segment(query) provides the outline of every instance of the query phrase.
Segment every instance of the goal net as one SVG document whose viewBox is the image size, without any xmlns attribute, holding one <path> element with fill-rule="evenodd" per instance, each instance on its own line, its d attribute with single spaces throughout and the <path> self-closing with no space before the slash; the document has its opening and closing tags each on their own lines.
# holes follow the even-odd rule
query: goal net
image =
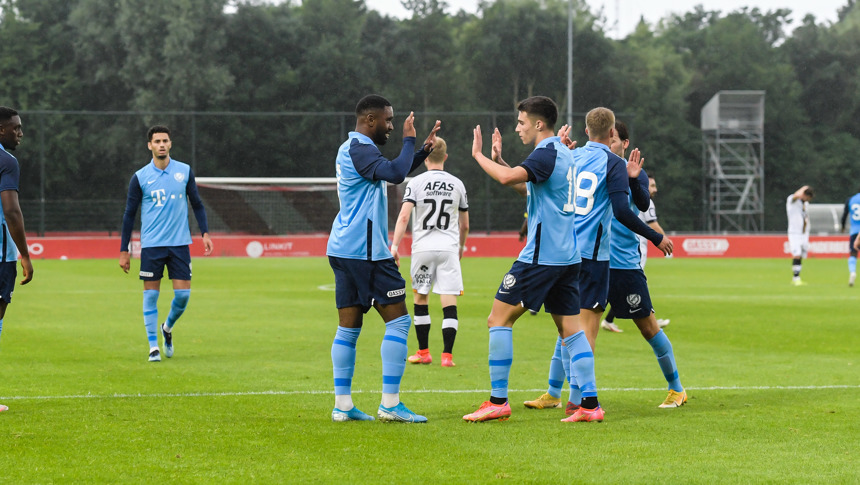
<svg viewBox="0 0 860 485">
<path fill-rule="evenodd" d="M 844 208 L 844 204 L 828 204 L 820 203 L 814 204 L 810 203 L 807 208 L 810 222 L 810 235 L 833 235 L 840 234 L 841 230 L 841 220 Z"/>
<path fill-rule="evenodd" d="M 256 177 L 197 177 L 196 181 L 207 210 L 208 222 L 212 232 L 258 235 L 308 234 L 329 233 L 333 221 L 339 210 L 339 204 L 336 187 L 337 182 L 335 177 L 308 178 L 304 177 L 288 178 Z M 399 185 L 388 184 L 389 218 L 389 228 L 393 230 L 406 182 Z"/>
</svg>

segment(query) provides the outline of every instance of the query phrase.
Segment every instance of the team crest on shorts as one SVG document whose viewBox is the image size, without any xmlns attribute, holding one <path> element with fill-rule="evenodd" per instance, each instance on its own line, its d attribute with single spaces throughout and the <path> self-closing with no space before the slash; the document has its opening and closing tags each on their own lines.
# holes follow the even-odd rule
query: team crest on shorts
<svg viewBox="0 0 860 485">
<path fill-rule="evenodd" d="M 629 294 L 626 299 L 627 302 L 631 309 L 635 309 L 638 308 L 641 302 L 641 296 L 638 294 Z"/>
<path fill-rule="evenodd" d="M 510 273 L 509 273 L 504 276 L 502 284 L 504 289 L 508 290 L 512 288 L 516 283 L 516 279 L 514 275 Z"/>
</svg>

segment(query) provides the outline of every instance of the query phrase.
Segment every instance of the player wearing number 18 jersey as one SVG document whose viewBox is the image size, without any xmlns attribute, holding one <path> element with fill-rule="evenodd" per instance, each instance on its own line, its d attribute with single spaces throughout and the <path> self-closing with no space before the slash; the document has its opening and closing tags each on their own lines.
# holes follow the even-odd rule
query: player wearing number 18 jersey
<svg viewBox="0 0 860 485">
<path fill-rule="evenodd" d="M 628 192 L 632 190 L 634 200 L 640 209 L 647 209 L 649 197 L 646 189 L 642 189 L 635 179 L 641 170 L 639 150 L 633 151 L 629 168 L 625 161 L 610 151 L 609 145 L 616 131 L 614 113 L 606 108 L 595 108 L 586 115 L 586 132 L 590 139 L 584 147 L 573 150 L 576 167 L 576 195 L 575 202 L 577 243 L 582 255 L 582 263 L 579 281 L 581 311 L 580 318 L 581 328 L 587 336 L 591 352 L 593 350 L 601 316 L 607 304 L 609 288 L 609 266 L 610 252 L 609 233 L 612 216 L 635 232 L 644 236 L 668 255 L 672 250 L 672 242 L 644 224 L 628 206 Z M 525 407 L 541 409 L 560 406 L 560 392 L 566 376 L 570 384 L 570 396 L 568 410 L 573 420 L 585 410 L 594 407 L 589 390 L 580 388 L 574 369 L 566 366 L 569 359 L 561 342 L 557 340 L 551 361 L 547 393 L 534 400 L 524 402 Z"/>
<path fill-rule="evenodd" d="M 525 145 L 534 144 L 535 149 L 521 165 L 511 168 L 501 159 L 501 135 L 497 129 L 493 133 L 492 160 L 482 154 L 482 137 L 480 126 L 475 127 L 472 154 L 483 170 L 502 184 L 518 187 L 525 183 L 527 188 L 528 234 L 527 244 L 503 280 L 497 292 L 488 321 L 489 333 L 489 370 L 492 390 L 489 399 L 475 411 L 462 417 L 471 422 L 508 418 L 511 413 L 508 397 L 508 382 L 513 356 L 512 326 L 527 309 L 538 309 L 542 306 L 551 315 L 571 358 L 569 366 L 574 369 L 578 384 L 591 399 L 593 406 L 582 421 L 602 420 L 602 412 L 597 405 L 597 393 L 594 375 L 593 356 L 584 333 L 579 328 L 579 303 L 578 280 L 580 257 L 575 233 L 573 204 L 575 171 L 571 152 L 553 132 L 559 110 L 550 98 L 534 96 L 518 104 L 517 132 Z"/>
<path fill-rule="evenodd" d="M 429 364 L 433 362 L 429 352 L 429 335 L 431 320 L 429 312 L 429 290 L 439 295 L 443 313 L 442 328 L 444 346 L 441 357 L 441 366 L 453 368 L 452 351 L 458 327 L 457 306 L 457 297 L 463 293 L 463 283 L 460 264 L 469 228 L 468 203 L 465 187 L 458 178 L 443 169 L 447 156 L 447 143 L 437 135 L 434 149 L 425 161 L 427 171 L 413 178 L 407 186 L 395 228 L 391 252 L 399 266 L 399 248 L 411 215 L 414 211 L 412 234 L 412 254 L 410 271 L 414 296 L 414 322 L 419 348 L 416 354 L 409 357 L 408 362 L 415 364 Z"/>
</svg>

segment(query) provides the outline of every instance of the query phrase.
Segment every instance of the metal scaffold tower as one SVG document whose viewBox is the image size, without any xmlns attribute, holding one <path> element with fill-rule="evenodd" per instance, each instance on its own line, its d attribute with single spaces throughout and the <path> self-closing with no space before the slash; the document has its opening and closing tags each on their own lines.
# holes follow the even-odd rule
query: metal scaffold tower
<svg viewBox="0 0 860 485">
<path fill-rule="evenodd" d="M 764 109 L 765 91 L 720 91 L 705 104 L 701 111 L 701 124 L 703 144 L 703 177 L 704 217 L 709 231 L 759 232 L 764 227 Z"/>
</svg>

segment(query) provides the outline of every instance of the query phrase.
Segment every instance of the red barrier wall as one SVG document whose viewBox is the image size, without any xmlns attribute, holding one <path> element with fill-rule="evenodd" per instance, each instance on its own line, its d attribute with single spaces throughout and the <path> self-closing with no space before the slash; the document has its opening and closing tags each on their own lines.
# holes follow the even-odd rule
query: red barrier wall
<svg viewBox="0 0 860 485">
<path fill-rule="evenodd" d="M 730 257 L 739 258 L 750 257 L 773 258 L 785 257 L 789 254 L 787 238 L 779 235 L 761 236 L 718 236 L 678 235 L 671 237 L 674 243 L 676 257 Z M 245 257 L 324 256 L 328 236 L 324 234 L 304 236 L 236 236 L 215 234 L 213 238 L 214 256 Z M 77 236 L 62 237 L 28 237 L 31 258 L 46 259 L 118 258 L 120 242 L 119 237 Z M 499 233 L 491 235 L 470 235 L 467 244 L 466 256 L 485 257 L 516 257 L 523 245 L 515 233 Z M 846 257 L 848 252 L 848 236 L 823 236 L 811 238 L 809 257 Z M 202 257 L 202 244 L 198 236 L 190 248 L 193 257 Z M 411 241 L 405 237 L 400 249 L 407 255 Z M 649 243 L 649 256 L 657 257 L 662 254 Z M 134 240 L 133 253 L 136 258 L 139 254 L 139 240 Z"/>
</svg>

